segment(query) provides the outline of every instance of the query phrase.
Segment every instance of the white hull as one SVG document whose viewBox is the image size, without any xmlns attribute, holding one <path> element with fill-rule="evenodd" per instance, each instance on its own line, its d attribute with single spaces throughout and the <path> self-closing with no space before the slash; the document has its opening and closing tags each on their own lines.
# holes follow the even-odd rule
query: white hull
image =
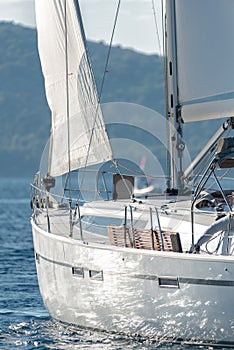
<svg viewBox="0 0 234 350">
<path fill-rule="evenodd" d="M 79 240 L 48 233 L 37 225 L 32 218 L 33 235 L 37 270 L 40 289 L 45 304 L 51 316 L 55 319 L 64 322 L 81 326 L 128 334 L 138 334 L 145 337 L 208 341 L 234 344 L 234 256 L 222 256 L 166 252 L 116 247 L 108 245 L 88 243 L 84 244 Z"/>
<path fill-rule="evenodd" d="M 221 138 L 234 128 L 233 101 L 229 93 L 233 90 L 233 63 L 234 52 L 231 37 L 234 27 L 229 13 L 233 13 L 234 5 L 227 1 L 221 6 L 219 1 L 206 1 L 206 6 L 200 1 L 183 1 L 167 0 L 162 9 L 166 34 L 165 38 L 166 118 L 144 107 L 131 104 L 119 103 L 108 104 L 104 120 L 88 54 L 79 5 L 79 1 L 68 1 L 36 0 L 38 43 L 48 102 L 52 113 L 51 138 L 47 153 L 42 156 L 41 171 L 35 175 L 32 193 L 32 206 L 34 210 L 32 224 L 37 270 L 40 289 L 45 305 L 53 318 L 67 323 L 109 331 L 148 337 L 230 344 L 234 345 L 234 194 L 233 190 L 223 190 L 220 181 L 234 165 L 234 138 Z M 186 171 L 190 158 L 182 137 L 182 122 L 221 118 L 225 116 L 230 116 Z M 220 55 L 217 51 L 217 45 L 205 45 L 217 30 L 225 36 L 223 49 L 226 65 L 220 64 Z M 108 125 L 119 127 L 118 132 L 109 139 L 107 133 Z M 195 54 L 204 52 L 202 65 Z M 194 50 L 188 50 L 191 41 L 197 45 Z M 166 178 L 166 193 L 160 196 L 162 190 Z M 167 155 L 165 165 L 161 158 L 161 153 Z M 215 170 L 220 168 L 224 171 L 218 177 Z M 116 12 L 115 25 L 119 12 L 119 5 Z M 218 80 L 214 80 L 214 65 Z M 165 179 L 163 167 L 168 170 Z M 202 32 L 206 35 L 200 40 Z M 106 63 L 108 69 L 109 54 Z"/>
</svg>

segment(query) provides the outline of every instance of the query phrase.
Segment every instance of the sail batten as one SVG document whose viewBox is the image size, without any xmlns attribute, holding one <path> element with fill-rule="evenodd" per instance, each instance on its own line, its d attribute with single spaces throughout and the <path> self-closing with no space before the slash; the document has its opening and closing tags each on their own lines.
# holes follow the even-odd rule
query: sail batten
<svg viewBox="0 0 234 350">
<path fill-rule="evenodd" d="M 234 29 L 233 12 L 234 14 L 234 0 L 175 0 L 177 60 L 177 73 L 178 99 L 179 103 L 182 107 L 182 112 L 184 121 L 192 121 L 203 120 L 233 116 L 233 108 L 231 108 L 231 100 L 227 102 L 225 94 L 229 94 L 234 91 L 234 45 L 232 45 Z M 216 102 L 206 102 L 203 104 L 193 104 L 193 101 L 206 98 L 211 96 L 219 96 Z M 215 106 L 219 107 L 216 114 L 214 110 Z M 224 110 L 221 114 L 221 105 L 224 105 Z M 223 95 L 223 103 L 219 102 L 222 100 L 221 95 Z"/>
<path fill-rule="evenodd" d="M 99 103 L 97 91 L 92 70 L 85 45 L 83 28 L 82 24 L 79 20 L 80 16 L 77 12 L 77 8 L 78 4 L 73 0 L 36 0 L 35 2 L 38 38 L 38 46 L 41 63 L 45 81 L 45 87 L 47 99 L 52 115 L 50 167 L 50 175 L 57 176 L 78 168 L 103 162 L 112 158 L 111 148 L 105 128 L 102 112 Z M 69 117 L 69 125 L 67 122 Z"/>
</svg>

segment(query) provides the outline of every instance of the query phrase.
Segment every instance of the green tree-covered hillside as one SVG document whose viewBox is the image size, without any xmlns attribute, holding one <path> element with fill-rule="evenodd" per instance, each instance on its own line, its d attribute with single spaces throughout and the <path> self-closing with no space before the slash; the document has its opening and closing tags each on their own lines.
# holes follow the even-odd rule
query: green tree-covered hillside
<svg viewBox="0 0 234 350">
<path fill-rule="evenodd" d="M 50 112 L 45 98 L 44 85 L 37 49 L 36 36 L 36 30 L 7 22 L 0 22 L 0 153 L 1 166 L 0 176 L 32 176 L 37 169 L 44 146 L 49 137 L 50 121 Z M 162 59 L 156 55 L 146 55 L 118 47 L 113 47 L 111 53 L 102 96 L 102 102 L 128 102 L 140 104 L 154 109 L 163 114 L 164 108 L 164 97 L 163 68 Z M 191 152 L 195 153 L 207 140 L 220 122 L 215 120 L 212 127 L 208 127 L 206 122 L 196 126 L 192 125 L 186 127 L 187 139 Z M 89 42 L 89 50 L 98 88 L 100 88 L 108 51 L 108 47 L 102 43 Z"/>
</svg>

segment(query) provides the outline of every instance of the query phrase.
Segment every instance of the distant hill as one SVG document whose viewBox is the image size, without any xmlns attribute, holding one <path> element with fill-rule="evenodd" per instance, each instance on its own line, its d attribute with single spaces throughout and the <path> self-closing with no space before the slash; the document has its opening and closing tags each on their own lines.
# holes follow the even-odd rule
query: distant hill
<svg viewBox="0 0 234 350">
<path fill-rule="evenodd" d="M 50 114 L 45 97 L 43 80 L 37 51 L 36 30 L 6 22 L 0 22 L 0 120 L 1 124 L 0 133 L 0 153 L 1 165 L 0 176 L 31 175 L 37 168 L 44 145 L 49 136 L 50 122 Z M 162 71 L 160 65 L 160 58 L 156 56 L 149 56 L 137 53 L 131 50 L 124 50 L 119 47 L 114 47 L 111 54 L 109 70 L 103 92 L 103 102 L 122 101 L 135 102 L 163 111 L 163 88 Z M 89 49 L 95 73 L 100 72 L 96 74 L 97 85 L 100 86 L 108 48 L 102 43 L 95 43 L 89 42 Z"/>
<path fill-rule="evenodd" d="M 1 166 L 0 176 L 31 176 L 37 170 L 43 148 L 49 136 L 50 122 L 50 113 L 45 97 L 44 84 L 37 51 L 36 30 L 7 22 L 0 22 L 0 153 Z M 113 47 L 111 54 L 107 75 L 102 97 L 102 102 L 130 102 L 140 104 L 151 108 L 163 113 L 164 107 L 164 91 L 162 59 L 156 55 L 146 55 L 118 47 Z M 101 43 L 89 42 L 89 50 L 98 88 L 100 86 L 105 64 L 108 47 Z M 202 123 L 199 134 L 194 132 L 194 127 L 187 126 L 189 144 L 193 153 L 203 144 L 211 132 L 211 128 L 206 128 L 206 123 Z M 213 129 L 221 123 L 215 122 Z"/>
</svg>

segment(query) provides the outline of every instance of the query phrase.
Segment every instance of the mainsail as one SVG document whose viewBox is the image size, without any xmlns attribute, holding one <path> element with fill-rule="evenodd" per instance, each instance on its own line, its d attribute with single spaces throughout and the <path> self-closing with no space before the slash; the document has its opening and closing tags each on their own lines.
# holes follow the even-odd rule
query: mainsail
<svg viewBox="0 0 234 350">
<path fill-rule="evenodd" d="M 87 54 L 85 43 L 85 39 L 78 2 L 74 0 L 35 0 L 37 28 L 38 36 L 38 46 L 42 68 L 44 76 L 47 100 L 52 113 L 51 144 L 49 171 L 51 175 L 57 176 L 78 168 L 103 162 L 112 158 L 111 149 L 106 131 L 100 106 L 98 102 L 98 96 L 93 74 Z"/>
<path fill-rule="evenodd" d="M 182 119 L 187 122 L 227 117 L 234 116 L 234 47 L 233 43 L 234 25 L 233 15 L 234 13 L 234 0 L 174 0 L 175 12 L 176 40 L 178 101 L 181 108 L 181 113 Z"/>
</svg>

